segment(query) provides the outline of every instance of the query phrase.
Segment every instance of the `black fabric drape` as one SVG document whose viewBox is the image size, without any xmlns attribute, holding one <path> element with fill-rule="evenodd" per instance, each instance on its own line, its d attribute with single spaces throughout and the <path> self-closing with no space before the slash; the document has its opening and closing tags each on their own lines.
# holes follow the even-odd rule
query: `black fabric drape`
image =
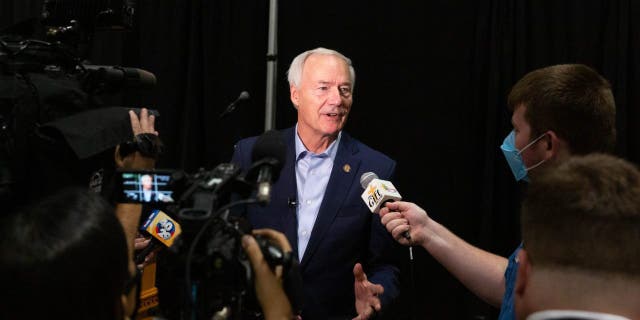
<svg viewBox="0 0 640 320">
<path fill-rule="evenodd" d="M 221 162 L 230 160 L 233 144 L 242 137 L 259 134 L 264 116 L 262 108 L 265 72 L 264 56 L 266 41 L 266 3 L 250 1 L 139 1 L 137 29 L 129 35 L 130 41 L 124 61 L 130 65 L 136 65 L 154 72 L 158 78 L 158 85 L 154 91 L 139 99 L 159 108 L 162 113 L 159 123 L 163 138 L 171 149 L 165 161 L 167 166 L 178 167 L 193 171 L 199 167 L 211 168 Z M 244 90 L 250 92 L 252 98 L 224 121 L 220 121 L 218 115 Z"/>
<path fill-rule="evenodd" d="M 338 50 L 353 59 L 357 75 L 353 109 L 346 128 L 353 136 L 399 161 L 397 186 L 405 198 L 424 207 L 432 217 L 470 243 L 502 255 L 509 255 L 519 242 L 518 211 L 521 194 L 498 147 L 511 129 L 506 97 L 512 85 L 527 72 L 540 67 L 562 63 L 583 63 L 594 67 L 612 83 L 617 105 L 618 155 L 640 164 L 640 25 L 640 2 L 627 0 L 427 1 L 300 1 L 279 1 L 279 42 L 276 128 L 284 128 L 294 124 L 297 116 L 290 102 L 285 73 L 292 58 L 302 51 L 321 46 Z M 94 45 L 93 62 L 135 66 L 155 73 L 159 84 L 149 92 L 125 92 L 123 105 L 152 106 L 162 112 L 157 124 L 168 151 L 160 166 L 193 170 L 229 161 L 234 141 L 263 131 L 265 90 L 268 1 L 234 0 L 165 0 L 139 0 L 135 29 L 120 35 L 99 34 Z M 417 318 L 442 319 L 493 319 L 498 312 L 477 299 L 423 250 L 416 250 L 415 292 L 409 296 L 410 281 L 404 268 L 402 299 L 385 316 L 390 319 L 408 318 L 411 305 Z M 37 1 L 12 1 L 0 5 L 2 21 L 8 25 L 37 12 Z M 252 99 L 222 122 L 217 115 L 245 89 Z"/>
</svg>

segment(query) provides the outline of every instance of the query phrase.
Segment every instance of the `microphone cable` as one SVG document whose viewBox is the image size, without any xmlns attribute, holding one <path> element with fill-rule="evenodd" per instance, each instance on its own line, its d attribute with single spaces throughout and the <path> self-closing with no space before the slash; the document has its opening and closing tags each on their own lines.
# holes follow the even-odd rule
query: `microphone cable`
<svg viewBox="0 0 640 320">
<path fill-rule="evenodd" d="M 185 290 L 188 298 L 187 315 L 186 319 L 193 318 L 194 314 L 192 312 L 195 308 L 196 305 L 194 288 L 192 288 L 191 273 L 191 266 L 194 252 L 197 245 L 207 229 L 211 226 L 212 222 L 225 211 L 233 207 L 240 205 L 245 205 L 258 203 L 258 199 L 245 199 L 232 202 L 220 207 L 204 224 L 194 238 L 186 256 L 185 282 L 186 286 Z"/>
</svg>

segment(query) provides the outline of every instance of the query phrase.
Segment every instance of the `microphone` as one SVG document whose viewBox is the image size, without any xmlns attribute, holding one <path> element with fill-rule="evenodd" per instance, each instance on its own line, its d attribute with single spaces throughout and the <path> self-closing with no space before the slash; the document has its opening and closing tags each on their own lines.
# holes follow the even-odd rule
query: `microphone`
<svg viewBox="0 0 640 320">
<path fill-rule="evenodd" d="M 256 179 L 257 187 L 257 193 L 256 197 L 260 204 L 265 205 L 269 203 L 271 194 L 271 184 L 277 180 L 285 160 L 286 147 L 279 132 L 274 130 L 269 130 L 262 134 L 257 140 L 252 150 L 252 158 L 253 164 L 247 175 L 250 180 Z"/>
<path fill-rule="evenodd" d="M 148 71 L 142 69 L 116 66 L 88 65 L 83 65 L 87 72 L 84 79 L 84 85 L 87 91 L 92 91 L 93 88 L 99 88 L 100 86 L 105 84 L 109 86 L 140 87 L 150 88 L 156 85 L 156 78 L 154 74 Z"/>
<path fill-rule="evenodd" d="M 378 176 L 372 172 L 366 172 L 361 177 L 360 181 L 361 185 L 365 190 L 362 194 L 361 197 L 372 213 L 378 213 L 382 206 L 389 201 L 401 200 L 402 198 L 391 182 L 378 179 Z"/>
<path fill-rule="evenodd" d="M 391 202 L 403 199 L 391 182 L 384 180 L 378 179 L 378 176 L 372 172 L 365 172 L 360 179 L 360 183 L 364 190 L 361 197 L 371 212 L 377 214 L 386 202 Z M 411 239 L 409 231 L 403 232 L 403 237 L 409 240 Z"/>
<path fill-rule="evenodd" d="M 219 119 L 223 119 L 224 118 L 234 111 L 237 105 L 241 102 L 249 99 L 250 97 L 249 93 L 246 91 L 242 91 L 236 100 L 229 104 L 227 108 L 219 115 Z"/>
<path fill-rule="evenodd" d="M 287 198 L 287 206 L 290 208 L 295 208 L 297 206 L 297 202 L 295 197 L 291 197 Z"/>
<path fill-rule="evenodd" d="M 136 255 L 135 262 L 137 264 L 144 262 L 145 257 L 160 244 L 164 245 L 166 247 L 171 247 L 176 239 L 182 233 L 181 227 L 176 221 L 162 211 L 156 209 L 151 213 L 145 222 L 140 228 L 140 230 L 152 236 L 151 241 L 148 246 Z"/>
</svg>

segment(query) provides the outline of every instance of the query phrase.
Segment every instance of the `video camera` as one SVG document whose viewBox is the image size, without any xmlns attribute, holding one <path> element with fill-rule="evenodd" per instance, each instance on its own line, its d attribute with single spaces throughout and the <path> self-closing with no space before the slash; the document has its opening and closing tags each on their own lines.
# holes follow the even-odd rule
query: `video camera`
<svg viewBox="0 0 640 320">
<path fill-rule="evenodd" d="M 116 96 L 124 88 L 147 88 L 155 85 L 155 75 L 145 70 L 115 66 L 90 65 L 86 60 L 90 40 L 96 30 L 127 30 L 132 27 L 135 10 L 135 1 L 45 0 L 40 17 L 22 21 L 0 31 L 0 202 L 10 207 L 30 202 L 64 186 L 72 185 L 97 186 L 96 191 L 100 190 L 102 181 L 108 181 L 113 168 L 113 147 L 132 138 L 127 107 L 116 106 Z"/>
<path fill-rule="evenodd" d="M 141 203 L 154 210 L 141 229 L 153 232 L 160 230 L 169 237 L 166 226 L 177 225 L 182 234 L 175 239 L 169 239 L 174 243 L 160 255 L 158 284 L 163 315 L 170 319 L 205 319 L 225 315 L 233 319 L 259 319 L 261 311 L 255 298 L 252 269 L 241 245 L 242 235 L 251 234 L 251 226 L 243 217 L 242 205 L 263 205 L 269 201 L 269 195 L 257 189 L 268 188 L 278 177 L 284 161 L 285 147 L 277 131 L 268 131 L 257 140 L 252 153 L 254 163 L 244 175 L 239 166 L 233 163 L 223 163 L 210 170 L 201 170 L 192 174 L 171 170 L 117 171 L 118 185 L 116 198 L 124 202 Z M 295 259 L 276 245 L 260 237 L 256 237 L 265 259 L 273 269 L 280 265 L 283 269 L 284 287 L 292 302 L 299 301 L 301 282 Z M 144 258 L 148 252 L 144 251 L 136 258 Z M 168 215 L 161 219 L 156 218 L 157 214 Z M 173 301 L 166 304 L 161 301 Z"/>
</svg>

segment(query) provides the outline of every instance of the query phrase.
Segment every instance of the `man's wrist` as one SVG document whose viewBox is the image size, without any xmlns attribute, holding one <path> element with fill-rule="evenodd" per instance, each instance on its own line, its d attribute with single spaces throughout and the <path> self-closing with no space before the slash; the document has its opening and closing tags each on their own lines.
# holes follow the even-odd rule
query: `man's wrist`
<svg viewBox="0 0 640 320">
<path fill-rule="evenodd" d="M 141 133 L 134 136 L 133 139 L 120 144 L 121 156 L 127 156 L 132 153 L 137 152 L 146 157 L 150 158 L 157 159 L 163 150 L 163 145 L 160 139 L 156 134 L 150 133 Z"/>
</svg>

